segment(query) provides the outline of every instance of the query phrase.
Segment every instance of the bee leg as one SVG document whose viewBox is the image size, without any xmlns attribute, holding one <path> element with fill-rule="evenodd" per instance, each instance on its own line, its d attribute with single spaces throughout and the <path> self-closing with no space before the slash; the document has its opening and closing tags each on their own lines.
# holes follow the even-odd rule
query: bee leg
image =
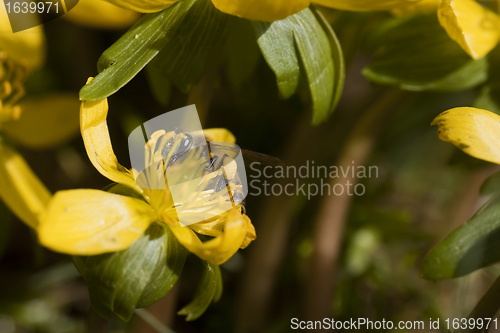
<svg viewBox="0 0 500 333">
<path fill-rule="evenodd" d="M 208 162 L 208 166 L 205 169 L 205 170 L 210 171 L 211 168 L 213 172 L 214 170 L 215 172 L 214 167 L 214 165 L 217 161 L 219 157 L 217 156 L 213 156 L 215 157 L 211 157 L 209 161 L 206 162 Z"/>
<path fill-rule="evenodd" d="M 224 154 L 222 158 L 221 157 L 220 162 L 215 168 L 215 170 L 219 170 L 224 164 L 224 160 L 227 158 L 229 158 L 229 155 L 225 154 Z"/>
<path fill-rule="evenodd" d="M 218 192 L 224 190 L 222 189 L 227 189 L 228 183 L 224 175 L 221 175 L 217 182 L 215 189 L 215 192 Z"/>
</svg>

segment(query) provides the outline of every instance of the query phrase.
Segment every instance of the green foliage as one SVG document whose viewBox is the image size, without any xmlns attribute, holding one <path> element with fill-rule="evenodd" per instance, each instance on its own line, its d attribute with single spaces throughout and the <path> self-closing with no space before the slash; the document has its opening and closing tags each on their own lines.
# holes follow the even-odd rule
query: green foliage
<svg viewBox="0 0 500 333">
<path fill-rule="evenodd" d="M 321 24 L 310 9 L 306 9 L 283 20 L 270 23 L 266 22 L 252 22 L 255 31 L 258 44 L 267 63 L 276 75 L 279 90 L 282 97 L 287 98 L 294 94 L 298 87 L 301 76 L 301 64 L 307 79 L 313 103 L 313 115 L 312 124 L 317 125 L 326 120 L 333 110 L 337 103 L 342 90 L 344 69 L 342 53 L 340 46 L 332 29 L 324 29 L 326 25 L 323 19 Z"/>
<path fill-rule="evenodd" d="M 499 191 L 500 189 L 500 172 L 497 172 L 488 178 L 482 185 L 480 189 L 481 196 L 482 195 L 489 195 Z"/>
<path fill-rule="evenodd" d="M 143 200 L 145 201 L 141 194 L 137 192 L 133 189 L 129 187 L 122 184 L 113 183 L 105 187 L 103 190 L 112 193 L 131 197 Z"/>
<path fill-rule="evenodd" d="M 293 33 L 288 20 L 272 22 L 252 22 L 253 27 L 256 35 L 257 41 L 265 60 L 276 76 L 278 88 L 282 98 L 288 98 L 294 94 L 298 87 L 300 75 L 299 57 L 295 46 Z"/>
<path fill-rule="evenodd" d="M 219 266 L 212 265 L 208 262 L 204 261 L 205 269 L 202 277 L 197 289 L 193 300 L 179 311 L 178 312 L 179 315 L 186 315 L 186 320 L 191 321 L 197 319 L 204 313 L 212 301 L 217 302 L 221 296 L 223 287 L 222 282 L 221 274 Z"/>
<path fill-rule="evenodd" d="M 97 100 L 110 96 L 116 92 L 126 84 L 164 48 L 173 37 L 186 14 L 193 5 L 196 0 L 184 0 L 160 12 L 146 15 L 116 42 L 102 54 L 98 62 L 99 75 L 95 77 L 91 84 L 84 86 L 80 92 L 80 100 Z"/>
<path fill-rule="evenodd" d="M 454 278 L 463 276 L 483 267 L 490 265 L 500 260 L 500 195 L 496 195 L 478 210 L 471 220 L 451 233 L 448 237 L 439 244 L 427 255 L 421 268 L 421 276 L 430 280 L 438 280 Z"/>
<path fill-rule="evenodd" d="M 367 37 L 365 44 L 367 50 L 374 55 L 373 61 L 363 70 L 363 74 L 371 81 L 382 84 L 396 85 L 407 90 L 422 91 L 426 90 L 449 91 L 470 89 L 486 81 L 488 74 L 488 61 L 486 57 L 479 60 L 473 60 L 451 39 L 440 25 L 435 13 L 427 15 L 416 15 L 390 19 L 377 26 Z"/>
<path fill-rule="evenodd" d="M 490 111 L 500 115 L 500 47 L 498 46 L 488 54 L 489 68 L 488 79 L 485 85 L 481 89 L 474 103 L 474 107 Z"/>
<path fill-rule="evenodd" d="M 116 316 L 125 321 L 129 320 L 136 308 L 148 306 L 165 296 L 175 283 L 184 265 L 186 250 L 178 242 L 169 229 L 161 225 L 154 223 L 149 227 L 145 233 L 127 249 L 123 251 L 95 256 L 81 257 L 74 256 L 74 263 L 80 273 L 87 282 L 90 296 L 93 307 L 101 316 L 110 319 Z"/>
</svg>

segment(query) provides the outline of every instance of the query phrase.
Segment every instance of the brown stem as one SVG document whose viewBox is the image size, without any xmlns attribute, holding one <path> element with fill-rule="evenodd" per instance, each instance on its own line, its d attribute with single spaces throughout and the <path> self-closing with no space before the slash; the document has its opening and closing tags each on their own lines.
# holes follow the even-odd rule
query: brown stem
<svg viewBox="0 0 500 333">
<path fill-rule="evenodd" d="M 147 307 L 146 309 L 149 313 L 149 315 L 153 316 L 158 322 L 168 327 L 172 327 L 177 309 L 178 290 L 179 288 L 177 283 L 169 292 L 166 296 L 159 301 Z M 132 332 L 143 333 L 158 333 L 158 330 L 149 323 L 142 318 L 138 316 Z"/>
<path fill-rule="evenodd" d="M 292 203 L 293 197 L 285 195 L 266 197 L 265 206 L 257 220 L 258 238 L 249 249 L 248 263 L 244 272 L 238 297 L 235 327 L 235 332 L 261 332 L 266 325 L 277 274 L 286 251 L 289 235 L 290 223 L 293 214 Z M 287 145 L 288 150 L 285 154 L 284 162 L 288 165 L 293 165 L 294 161 L 301 157 L 307 148 L 308 141 L 303 138 L 311 138 L 317 130 L 309 125 L 309 113 L 300 122 L 291 142 Z"/>
<path fill-rule="evenodd" d="M 490 318 L 493 320 L 495 319 L 495 315 L 500 309 L 500 278 L 497 278 L 493 284 L 490 288 L 481 299 L 473 310 L 468 317 L 468 319 L 475 319 L 477 325 L 478 319 L 482 319 L 485 324 L 488 321 L 484 318 Z M 482 329 L 476 328 L 468 330 L 457 331 L 459 332 L 486 332 L 486 326 L 484 325 Z M 489 331 L 495 331 L 495 326 L 493 322 L 490 323 Z"/>
<path fill-rule="evenodd" d="M 333 302 L 335 272 L 343 236 L 344 227 L 349 209 L 353 196 L 344 191 L 342 195 L 333 195 L 326 197 L 323 203 L 314 229 L 313 240 L 314 245 L 310 263 L 310 268 L 306 292 L 305 315 L 308 320 L 320 320 L 330 316 Z M 358 166 L 363 166 L 370 155 L 377 139 L 390 118 L 407 95 L 398 89 L 389 90 L 367 110 L 351 133 L 340 155 L 338 167 L 350 167 L 356 170 Z M 345 178 L 333 178 L 330 184 L 331 188 L 340 183 L 344 189 L 353 189 L 358 180 L 349 175 Z"/>
</svg>

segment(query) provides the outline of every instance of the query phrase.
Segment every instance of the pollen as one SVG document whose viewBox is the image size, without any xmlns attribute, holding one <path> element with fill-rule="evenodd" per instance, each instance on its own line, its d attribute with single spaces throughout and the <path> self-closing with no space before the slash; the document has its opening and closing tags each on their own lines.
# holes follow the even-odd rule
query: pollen
<svg viewBox="0 0 500 333">
<path fill-rule="evenodd" d="M 19 119 L 21 114 L 21 108 L 16 105 L 19 100 L 25 93 L 24 82 L 28 74 L 28 70 L 23 66 L 19 64 L 7 56 L 6 52 L 0 51 L 0 122 L 10 121 Z"/>
</svg>

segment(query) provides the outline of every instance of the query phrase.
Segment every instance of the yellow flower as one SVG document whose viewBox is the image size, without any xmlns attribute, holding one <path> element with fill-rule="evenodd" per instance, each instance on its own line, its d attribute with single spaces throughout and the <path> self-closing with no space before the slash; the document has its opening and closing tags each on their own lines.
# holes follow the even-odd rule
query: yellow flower
<svg viewBox="0 0 500 333">
<path fill-rule="evenodd" d="M 492 50 L 498 44 L 500 37 L 500 17 L 473 0 L 443 0 L 438 11 L 438 17 L 441 24 L 445 29 L 450 37 L 454 40 L 474 59 L 480 59 Z"/>
<path fill-rule="evenodd" d="M 41 244 L 56 251 L 76 255 L 94 255 L 126 249 L 153 223 L 160 223 L 168 226 L 181 244 L 199 257 L 216 265 L 220 265 L 227 260 L 240 248 L 244 248 L 256 237 L 254 228 L 247 216 L 241 213 L 241 208 L 238 204 L 228 211 L 223 212 L 218 209 L 218 203 L 227 199 L 222 196 L 223 191 L 229 196 L 227 191 L 206 190 L 210 181 L 219 172 L 235 173 L 229 169 L 235 166 L 225 166 L 218 171 L 204 175 L 196 188 L 204 191 L 194 191 L 181 202 L 174 202 L 169 189 L 152 189 L 140 187 L 137 183 L 158 181 L 163 175 L 163 171 L 155 168 L 148 170 L 135 180 L 132 171 L 119 164 L 112 148 L 106 121 L 108 109 L 107 99 L 95 101 L 83 101 L 80 110 L 80 128 L 88 156 L 96 169 L 107 178 L 137 192 L 135 198 L 98 190 L 83 189 L 64 191 L 55 194 L 43 216 L 37 231 Z M 170 132 L 159 131 L 154 133 L 145 148 L 147 156 L 153 157 L 158 153 L 157 144 L 168 136 L 181 139 L 183 135 Z M 223 129 L 204 130 L 207 140 L 224 140 L 235 142 L 231 133 Z M 177 213 L 182 211 L 184 215 L 192 214 L 194 220 L 202 216 L 209 217 L 202 222 L 186 226 L 180 224 Z M 171 165 L 179 171 L 178 176 L 185 175 L 190 166 L 182 163 Z M 202 239 L 211 238 L 206 241 L 201 241 L 200 234 Z M 169 173 L 176 175 L 174 170 Z"/>
<path fill-rule="evenodd" d="M 216 8 L 225 13 L 252 20 L 267 21 L 274 21 L 283 19 L 308 7 L 312 3 L 320 4 L 327 7 L 345 10 L 363 11 L 386 10 L 390 10 L 404 7 L 422 2 L 427 2 L 431 0 L 325 0 L 227 0 L 211 0 Z M 106 0 L 118 6 L 139 12 L 148 13 L 160 11 L 181 0 Z"/>
<path fill-rule="evenodd" d="M 251 20 L 268 21 L 275 21 L 283 19 L 304 9 L 312 3 L 335 9 L 355 11 L 391 11 L 397 15 L 403 15 L 421 12 L 428 12 L 437 10 L 440 23 L 450 36 L 454 40 L 474 59 L 478 59 L 484 56 L 496 46 L 500 38 L 500 17 L 478 3 L 474 0 L 359 0 L 233 0 L 211 0 L 215 7 L 225 13 Z M 160 11 L 181 0 L 106 0 L 116 5 L 135 11 L 147 13 Z"/>
<path fill-rule="evenodd" d="M 401 6 L 392 9 L 391 12 L 396 15 L 399 16 L 407 15 L 417 13 L 424 13 L 436 11 L 443 0 L 422 0 L 415 2 L 411 3 Z"/>
<path fill-rule="evenodd" d="M 17 63 L 31 70 L 41 65 L 45 58 L 45 40 L 42 27 L 40 25 L 33 28 L 18 32 L 14 34 L 11 28 L 5 5 L 3 0 L 0 0 L 0 56 L 0 61 L 7 57 L 13 59 Z"/>
<path fill-rule="evenodd" d="M 20 115 L 20 109 L 14 107 L 16 102 L 24 95 L 24 90 L 23 83 L 30 71 L 40 66 L 43 62 L 45 58 L 45 40 L 42 28 L 39 26 L 23 31 L 17 33 L 13 33 L 10 26 L 9 20 L 3 0 L 1 0 L 0 9 L 0 122 L 12 119 L 18 119 Z"/>
<path fill-rule="evenodd" d="M 30 148 L 48 148 L 68 139 L 78 130 L 78 97 L 70 94 L 49 95 L 41 97 L 21 99 L 25 93 L 24 83 L 30 72 L 43 64 L 45 57 L 45 38 L 41 25 L 21 32 L 13 33 L 11 29 L 3 0 L 0 4 L 0 181 L 0 198 L 9 208 L 15 214 L 30 227 L 36 228 L 40 217 L 52 195 L 30 168 L 24 159 L 2 136 L 8 136 L 11 141 Z"/>
<path fill-rule="evenodd" d="M 15 113 L 20 115 L 20 119 L 4 119 L 4 122 L 0 121 L 0 128 L 1 134 L 8 136 L 10 140 L 26 147 L 40 149 L 52 147 L 72 137 L 78 129 L 78 97 L 71 94 L 58 94 L 26 99 L 21 101 L 18 105 L 4 107 L 1 115 Z M 0 135 L 0 197 L 9 208 L 13 212 L 30 227 L 36 228 L 41 214 L 50 200 L 51 194 L 30 168 L 22 156 L 11 147 Z"/>
<path fill-rule="evenodd" d="M 385 0 L 381 1 L 359 0 L 315 0 L 316 3 L 329 7 L 346 10 L 361 11 L 384 10 L 390 10 L 397 15 L 403 15 L 424 12 L 430 12 L 437 10 L 439 21 L 450 37 L 454 40 L 474 59 L 480 59 L 488 53 L 497 45 L 500 38 L 500 17 L 496 14 L 481 5 L 474 0 Z"/>
<path fill-rule="evenodd" d="M 20 118 L 22 106 L 16 104 L 24 94 L 24 88 L 23 84 L 29 72 L 43 63 L 45 55 L 45 40 L 42 28 L 37 27 L 13 34 L 12 32 L 3 0 L 0 4 L 0 128 L 4 131 L 9 130 L 12 122 Z M 50 193 L 35 175 L 21 155 L 6 143 L 0 135 L 0 197 L 7 206 L 24 222 L 34 228 L 38 223 L 38 218 L 50 198 Z"/>
<path fill-rule="evenodd" d="M 79 0 L 77 5 L 62 17 L 77 24 L 93 28 L 98 28 L 115 29 L 126 28 L 132 25 L 140 18 L 140 14 L 136 12 L 112 5 L 112 4 L 103 0 Z"/>
<path fill-rule="evenodd" d="M 477 158 L 494 163 L 500 164 L 500 116 L 494 113 L 488 111 L 470 107 L 461 107 L 449 110 L 442 113 L 434 119 L 431 125 L 438 125 L 438 134 L 440 139 L 446 142 L 450 142 L 468 154 Z"/>
</svg>

